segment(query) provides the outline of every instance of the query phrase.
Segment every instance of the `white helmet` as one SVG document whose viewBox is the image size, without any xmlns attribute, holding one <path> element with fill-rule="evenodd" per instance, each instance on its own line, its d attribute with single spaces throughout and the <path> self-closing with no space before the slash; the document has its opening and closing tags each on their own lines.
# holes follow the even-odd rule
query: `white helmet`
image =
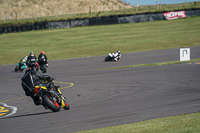
<svg viewBox="0 0 200 133">
<path fill-rule="evenodd" d="M 117 51 L 118 54 L 120 54 L 120 51 Z"/>
</svg>

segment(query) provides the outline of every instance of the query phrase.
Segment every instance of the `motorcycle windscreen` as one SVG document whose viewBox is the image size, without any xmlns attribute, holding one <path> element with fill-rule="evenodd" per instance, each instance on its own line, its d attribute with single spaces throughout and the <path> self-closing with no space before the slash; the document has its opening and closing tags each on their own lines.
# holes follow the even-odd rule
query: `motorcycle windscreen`
<svg viewBox="0 0 200 133">
<path fill-rule="evenodd" d="M 32 91 L 33 91 L 34 83 L 33 85 L 33 80 L 31 75 L 29 71 L 28 73 L 27 73 L 23 76 L 21 80 L 22 80 L 23 87 L 25 91 L 27 96 L 30 96 Z"/>
</svg>

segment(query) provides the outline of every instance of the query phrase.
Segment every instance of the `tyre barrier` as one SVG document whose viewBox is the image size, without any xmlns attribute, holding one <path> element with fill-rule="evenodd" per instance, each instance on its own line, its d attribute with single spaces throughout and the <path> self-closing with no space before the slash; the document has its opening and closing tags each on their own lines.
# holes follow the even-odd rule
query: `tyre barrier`
<svg viewBox="0 0 200 133">
<path fill-rule="evenodd" d="M 28 31 L 37 30 L 49 29 L 49 22 L 44 22 L 40 23 L 37 23 L 26 25 L 10 26 L 4 27 L 0 27 L 0 34 L 6 33 L 5 34 L 9 33 L 24 32 Z"/>
<path fill-rule="evenodd" d="M 3 34 L 3 27 L 0 27 L 0 34 Z"/>
</svg>

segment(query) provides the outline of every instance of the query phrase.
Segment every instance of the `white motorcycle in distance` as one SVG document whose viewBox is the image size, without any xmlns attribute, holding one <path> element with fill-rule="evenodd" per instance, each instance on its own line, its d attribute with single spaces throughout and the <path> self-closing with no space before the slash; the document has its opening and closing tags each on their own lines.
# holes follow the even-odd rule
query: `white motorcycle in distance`
<svg viewBox="0 0 200 133">
<path fill-rule="evenodd" d="M 116 51 L 118 52 L 110 53 L 109 53 L 105 59 L 105 62 L 109 61 L 113 61 L 117 62 L 120 58 L 121 60 L 121 55 L 120 51 Z"/>
</svg>

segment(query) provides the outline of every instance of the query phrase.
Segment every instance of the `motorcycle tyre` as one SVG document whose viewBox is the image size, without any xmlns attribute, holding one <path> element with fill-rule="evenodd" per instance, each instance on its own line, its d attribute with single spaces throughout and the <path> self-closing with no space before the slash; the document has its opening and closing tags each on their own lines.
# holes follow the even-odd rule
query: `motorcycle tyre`
<svg viewBox="0 0 200 133">
<path fill-rule="evenodd" d="M 111 61 L 110 60 L 108 56 L 105 58 L 105 62 L 107 61 Z"/>
<path fill-rule="evenodd" d="M 20 69 L 20 70 L 22 73 L 24 69 Z"/>
<path fill-rule="evenodd" d="M 18 64 L 15 68 L 15 72 L 18 72 L 19 68 Z"/>
<path fill-rule="evenodd" d="M 57 103 L 57 104 L 59 107 L 58 107 L 48 98 L 47 94 L 44 94 L 42 97 L 43 103 L 50 109 L 54 112 L 56 112 L 60 111 L 60 104 L 59 106 L 58 103 L 55 101 L 53 101 Z"/>
<path fill-rule="evenodd" d="M 43 64 L 40 68 L 42 72 L 42 73 L 46 73 L 47 71 L 45 64 L 44 66 Z"/>
<path fill-rule="evenodd" d="M 69 110 L 70 109 L 70 105 L 64 100 L 65 106 L 63 107 L 65 110 Z"/>
<path fill-rule="evenodd" d="M 35 68 L 33 65 L 32 70 L 36 72 L 36 66 Z"/>
</svg>

